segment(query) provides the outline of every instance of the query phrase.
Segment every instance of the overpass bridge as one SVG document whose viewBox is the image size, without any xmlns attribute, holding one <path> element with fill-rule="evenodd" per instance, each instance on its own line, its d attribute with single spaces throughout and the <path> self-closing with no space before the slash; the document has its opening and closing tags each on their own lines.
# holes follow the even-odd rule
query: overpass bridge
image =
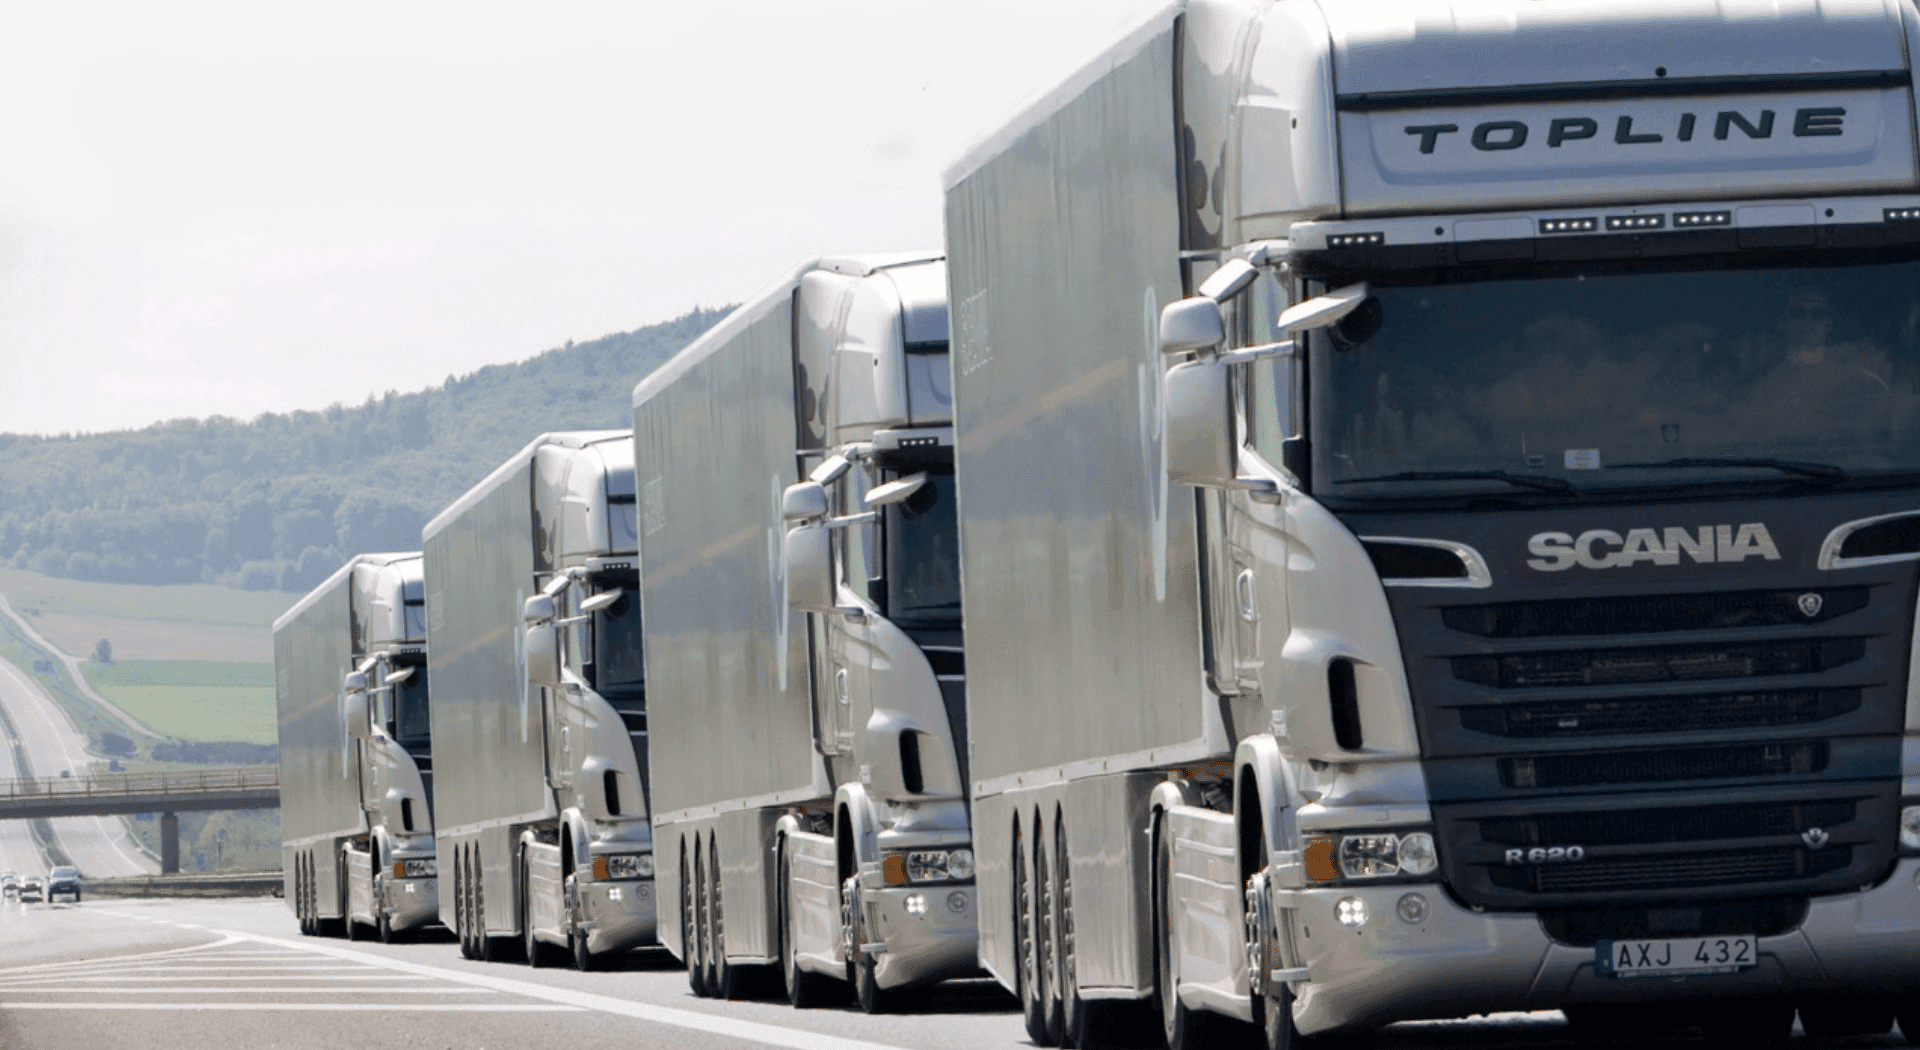
<svg viewBox="0 0 1920 1050">
<path fill-rule="evenodd" d="M 20 819 L 150 813 L 160 813 L 162 872 L 171 873 L 179 870 L 178 812 L 276 808 L 281 804 L 278 768 L 264 767 L 177 773 L 104 774 L 87 777 L 31 778 L 0 781 L 0 819 Z"/>
</svg>

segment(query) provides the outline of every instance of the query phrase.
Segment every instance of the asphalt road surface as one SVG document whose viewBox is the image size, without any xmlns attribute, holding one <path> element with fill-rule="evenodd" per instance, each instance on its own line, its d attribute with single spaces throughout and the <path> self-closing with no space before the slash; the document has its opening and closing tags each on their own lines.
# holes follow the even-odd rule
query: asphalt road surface
<svg viewBox="0 0 1920 1050">
<path fill-rule="evenodd" d="M 727 1050 L 769 1047 L 809 1050 L 990 1050 L 1028 1046 L 1014 1001 L 988 980 L 951 982 L 938 988 L 919 1013 L 868 1017 L 846 1006 L 796 1012 L 770 986 L 764 999 L 726 1003 L 692 997 L 678 965 L 661 950 L 632 952 L 611 972 L 588 973 L 462 960 L 449 937 L 393 945 L 301 936 L 285 903 L 267 898 L 223 901 L 89 900 L 80 905 L 0 906 L 0 1046 L 10 1050 L 193 1050 L 238 1047 L 284 1050 L 502 1050 L 508 1048 Z M 1391 1026 L 1379 1037 L 1379 1050 L 1519 1050 L 1523 1048 L 1701 1048 L 1697 1032 L 1605 1040 L 1589 1039 L 1550 1012 Z M 1897 1033 L 1818 1044 L 1795 1035 L 1795 1045 L 1858 1048 L 1903 1046 Z"/>
<path fill-rule="evenodd" d="M 62 709 L 27 675 L 9 661 L 0 660 L 0 706 L 4 706 L 32 764 L 32 777 L 56 777 L 65 769 L 77 776 L 89 775 L 92 758 L 86 752 L 86 737 L 77 731 Z M 124 817 L 62 817 L 51 821 L 58 842 L 82 873 L 93 878 L 158 872 L 160 865 L 133 840 Z M 0 821 L 0 870 L 12 868 L 25 877 L 44 873 L 46 863 L 29 836 L 25 821 Z M 0 780 L 28 775 L 15 768 L 14 755 L 8 741 L 0 740 Z"/>
</svg>

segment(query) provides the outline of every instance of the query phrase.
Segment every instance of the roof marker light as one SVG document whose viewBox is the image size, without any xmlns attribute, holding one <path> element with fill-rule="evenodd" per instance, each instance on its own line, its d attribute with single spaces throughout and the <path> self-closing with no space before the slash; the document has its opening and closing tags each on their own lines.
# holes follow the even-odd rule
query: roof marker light
<svg viewBox="0 0 1920 1050">
<path fill-rule="evenodd" d="M 1681 212 L 1673 214 L 1673 225 L 1678 228 L 1723 227 L 1731 225 L 1732 215 L 1729 210 L 1704 212 Z"/>
<path fill-rule="evenodd" d="M 1328 249 L 1383 246 L 1385 241 L 1384 232 L 1368 232 L 1364 233 L 1330 234 L 1327 239 Z"/>
<path fill-rule="evenodd" d="M 1605 226 L 1608 231 L 1652 230 L 1664 228 L 1666 216 L 1659 214 L 1651 215 L 1624 215 L 1608 216 L 1605 221 Z"/>
<path fill-rule="evenodd" d="M 1884 210 L 1884 220 L 1888 222 L 1895 222 L 1920 220 L 1920 207 L 1908 207 L 1904 208 L 1889 208 Z"/>
<path fill-rule="evenodd" d="M 1598 218 L 1590 217 L 1554 219 L 1543 219 L 1538 222 L 1541 234 L 1595 233 L 1599 228 Z"/>
</svg>

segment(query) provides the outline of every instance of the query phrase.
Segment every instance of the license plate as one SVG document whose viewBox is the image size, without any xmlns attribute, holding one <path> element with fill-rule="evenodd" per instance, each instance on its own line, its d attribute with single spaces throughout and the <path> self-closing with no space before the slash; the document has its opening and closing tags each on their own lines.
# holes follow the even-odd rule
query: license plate
<svg viewBox="0 0 1920 1050">
<path fill-rule="evenodd" d="M 1595 947 L 1595 970 L 1600 976 L 1610 978 L 1687 976 L 1738 972 L 1757 964 L 1757 936 L 1730 935 L 1726 936 L 1672 939 L 1601 941 Z"/>
</svg>

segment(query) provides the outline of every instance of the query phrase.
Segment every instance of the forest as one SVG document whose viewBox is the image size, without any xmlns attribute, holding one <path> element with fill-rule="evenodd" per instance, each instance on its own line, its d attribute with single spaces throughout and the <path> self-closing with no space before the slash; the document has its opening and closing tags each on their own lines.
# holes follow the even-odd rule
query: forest
<svg viewBox="0 0 1920 1050">
<path fill-rule="evenodd" d="M 635 384 L 727 313 L 722 309 L 696 309 L 672 321 L 551 350 L 523 362 L 488 366 L 424 391 L 370 396 L 360 405 L 261 415 L 247 422 L 224 417 L 173 420 L 130 431 L 48 437 L 0 434 L 0 564 L 73 579 L 152 584 L 207 582 L 254 590 L 308 591 L 356 552 L 418 549 L 422 526 L 438 511 L 532 438 L 545 431 L 631 427 L 630 395 Z"/>
</svg>

